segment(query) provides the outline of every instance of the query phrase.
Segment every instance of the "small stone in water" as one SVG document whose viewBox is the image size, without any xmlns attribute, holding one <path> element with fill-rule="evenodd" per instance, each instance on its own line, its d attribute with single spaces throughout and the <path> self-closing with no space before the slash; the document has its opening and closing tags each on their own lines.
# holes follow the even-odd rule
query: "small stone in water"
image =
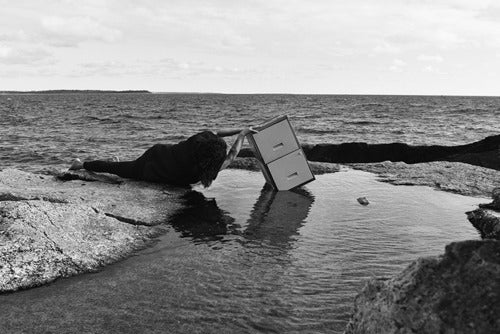
<svg viewBox="0 0 500 334">
<path fill-rule="evenodd" d="M 361 205 L 365 205 L 365 206 L 369 204 L 369 202 L 366 197 L 359 197 L 361 198 L 357 198 L 357 200 Z"/>
</svg>

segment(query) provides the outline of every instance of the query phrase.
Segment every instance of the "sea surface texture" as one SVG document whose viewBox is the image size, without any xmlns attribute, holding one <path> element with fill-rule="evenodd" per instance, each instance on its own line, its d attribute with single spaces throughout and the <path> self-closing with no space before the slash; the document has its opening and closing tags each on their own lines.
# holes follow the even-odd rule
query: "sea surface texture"
<svg viewBox="0 0 500 334">
<path fill-rule="evenodd" d="M 73 158 L 109 158 L 116 156 L 122 159 L 134 159 L 154 143 L 175 143 L 201 130 L 254 125 L 283 114 L 289 115 L 301 143 L 332 143 L 355 142 L 381 143 L 398 142 L 429 145 L 433 144 L 452 145 L 469 143 L 500 132 L 500 97 L 378 96 L 310 95 L 228 95 L 206 94 L 41 94 L 37 95 L 0 95 L 0 155 L 1 167 L 15 166 L 33 170 L 37 166 L 52 166 L 68 164 Z"/>
</svg>

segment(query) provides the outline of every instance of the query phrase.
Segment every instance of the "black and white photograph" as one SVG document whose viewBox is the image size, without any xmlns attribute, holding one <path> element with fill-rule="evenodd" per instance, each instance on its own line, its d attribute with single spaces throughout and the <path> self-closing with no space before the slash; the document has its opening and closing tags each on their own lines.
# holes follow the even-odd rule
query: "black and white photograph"
<svg viewBox="0 0 500 334">
<path fill-rule="evenodd" d="M 241 1 L 219 0 L 0 0 L 0 334 L 154 334 L 252 334 L 267 333 L 300 334 L 500 334 L 500 2 L 491 0 L 255 0 Z"/>
</svg>

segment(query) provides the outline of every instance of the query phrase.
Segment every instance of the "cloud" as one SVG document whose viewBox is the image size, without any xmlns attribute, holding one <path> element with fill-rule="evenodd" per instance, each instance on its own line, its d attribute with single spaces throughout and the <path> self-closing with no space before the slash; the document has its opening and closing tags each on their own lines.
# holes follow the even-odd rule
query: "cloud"
<svg viewBox="0 0 500 334">
<path fill-rule="evenodd" d="M 52 54 L 47 51 L 43 49 L 39 48 L 15 48 L 11 46 L 0 44 L 0 63 L 5 64 L 15 65 L 26 64 L 37 64 L 50 62 Z"/>
<path fill-rule="evenodd" d="M 14 32 L 4 32 L 0 33 L 0 41 L 24 41 L 28 40 L 28 36 L 25 31 L 21 29 Z"/>
<path fill-rule="evenodd" d="M 374 52 L 379 53 L 397 53 L 401 52 L 401 48 L 394 45 L 386 42 L 383 42 L 379 44 L 373 49 Z"/>
<path fill-rule="evenodd" d="M 41 23 L 44 34 L 50 38 L 50 44 L 56 46 L 75 46 L 85 41 L 94 40 L 106 42 L 113 42 L 118 40 L 122 35 L 121 31 L 109 27 L 90 17 L 71 17 L 67 18 L 55 16 L 51 16 L 42 18 Z"/>
<path fill-rule="evenodd" d="M 444 72 L 440 69 L 433 65 L 426 65 L 428 66 L 424 66 L 422 70 L 423 70 L 423 72 L 436 74 L 443 75 L 447 73 L 445 72 Z"/>
<path fill-rule="evenodd" d="M 102 76 L 144 76 L 179 77 L 195 77 L 211 75 L 235 76 L 239 75 L 260 73 L 262 72 L 254 69 L 246 68 L 224 66 L 204 62 L 182 61 L 171 58 L 164 58 L 153 61 L 147 61 L 141 60 L 131 63 L 127 63 L 116 61 L 88 62 L 79 64 L 77 69 L 72 71 L 68 76 L 75 77 Z"/>
<path fill-rule="evenodd" d="M 402 72 L 403 68 L 408 65 L 407 64 L 407 63 L 400 59 L 394 59 L 391 66 L 389 68 L 390 71 L 395 72 Z"/>
<path fill-rule="evenodd" d="M 423 55 L 419 55 L 417 58 L 419 61 L 428 62 L 440 63 L 443 62 L 443 58 L 439 55 L 431 55 L 421 54 Z"/>
</svg>

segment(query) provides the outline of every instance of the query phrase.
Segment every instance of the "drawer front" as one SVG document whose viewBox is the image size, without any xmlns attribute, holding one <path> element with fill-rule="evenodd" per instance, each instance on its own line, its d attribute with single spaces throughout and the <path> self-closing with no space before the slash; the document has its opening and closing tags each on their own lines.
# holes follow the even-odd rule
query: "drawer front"
<svg viewBox="0 0 500 334">
<path fill-rule="evenodd" d="M 312 174 L 307 161 L 302 150 L 300 149 L 272 162 L 267 165 L 278 191 L 279 190 L 288 190 L 307 182 L 314 180 L 313 174 Z"/>
<path fill-rule="evenodd" d="M 286 119 L 263 129 L 257 133 L 252 135 L 264 162 L 266 164 L 284 156 L 300 148 L 299 147 L 293 131 L 288 121 Z"/>
</svg>

